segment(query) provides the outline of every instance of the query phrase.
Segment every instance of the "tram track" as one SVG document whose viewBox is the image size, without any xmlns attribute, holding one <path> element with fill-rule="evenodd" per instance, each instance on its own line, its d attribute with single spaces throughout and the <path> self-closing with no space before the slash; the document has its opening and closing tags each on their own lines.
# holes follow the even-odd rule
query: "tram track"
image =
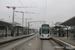
<svg viewBox="0 0 75 50">
<path fill-rule="evenodd" d="M 49 40 L 41 40 L 40 44 L 41 42 L 40 46 L 40 50 L 66 50 L 61 46 L 56 43 L 56 42 L 51 39 Z"/>
<path fill-rule="evenodd" d="M 54 48 L 56 50 L 64 50 L 66 49 L 62 46 L 61 46 L 53 40 L 50 40 L 50 42 Z"/>
<path fill-rule="evenodd" d="M 15 43 L 3 48 L 4 49 L 0 49 L 1 50 L 65 50 L 63 48 L 59 48 L 61 49 L 57 48 L 58 46 L 60 47 L 56 42 L 51 39 L 49 40 L 41 40 L 37 37 L 39 36 L 32 36 L 32 37 L 25 39 L 19 42 L 18 41 L 16 42 Z M 16 43 L 17 43 L 17 44 L 16 45 Z M 56 47 L 56 46 L 57 46 L 57 47 Z"/>
<path fill-rule="evenodd" d="M 43 42 L 43 40 L 41 40 L 40 43 L 40 50 L 42 50 Z"/>
</svg>

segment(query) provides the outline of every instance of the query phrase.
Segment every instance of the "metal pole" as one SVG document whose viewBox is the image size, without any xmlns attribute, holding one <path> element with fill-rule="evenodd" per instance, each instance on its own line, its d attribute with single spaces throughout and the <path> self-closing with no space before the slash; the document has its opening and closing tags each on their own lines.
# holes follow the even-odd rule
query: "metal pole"
<svg viewBox="0 0 75 50">
<path fill-rule="evenodd" d="M 68 26 L 67 28 L 67 39 L 68 37 Z"/>
<path fill-rule="evenodd" d="M 26 28 L 27 26 L 27 17 L 26 19 Z"/>
<path fill-rule="evenodd" d="M 6 28 L 6 33 L 5 37 L 7 37 L 8 26 L 4 27 Z"/>
<path fill-rule="evenodd" d="M 26 22 L 26 26 L 25 24 L 26 28 L 28 26 L 27 23 L 28 20 L 31 20 L 31 18 L 25 18 Z"/>
<path fill-rule="evenodd" d="M 28 24 L 28 33 L 26 34 L 29 34 L 29 21 Z"/>
<path fill-rule="evenodd" d="M 11 8 L 13 9 L 13 13 L 12 24 L 13 25 L 12 30 L 11 36 L 14 36 L 14 30 L 13 29 L 15 25 L 14 20 L 15 8 L 16 7 Z"/>
<path fill-rule="evenodd" d="M 15 9 L 13 7 L 13 16 L 12 23 L 14 27 L 14 16 L 15 12 L 14 14 Z"/>
<path fill-rule="evenodd" d="M 24 26 L 24 13 L 22 12 L 23 13 L 22 18 L 22 26 Z"/>
</svg>

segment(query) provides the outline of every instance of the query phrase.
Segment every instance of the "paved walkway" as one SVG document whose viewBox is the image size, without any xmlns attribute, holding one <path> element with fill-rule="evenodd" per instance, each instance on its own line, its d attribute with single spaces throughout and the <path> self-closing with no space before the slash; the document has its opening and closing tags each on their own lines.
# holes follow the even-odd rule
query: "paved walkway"
<svg viewBox="0 0 75 50">
<path fill-rule="evenodd" d="M 16 36 L 13 37 L 11 36 L 0 38 L 0 43 L 13 40 L 16 39 L 23 38 L 21 37 L 26 37 L 34 34 L 28 34 L 30 35 L 26 35 Z"/>
<path fill-rule="evenodd" d="M 6 41 L 14 39 L 23 37 L 24 36 L 19 36 L 11 37 L 13 36 L 10 36 L 6 37 L 0 38 L 0 42 Z"/>
<path fill-rule="evenodd" d="M 66 42 L 71 44 L 75 46 L 75 39 L 73 39 L 65 37 L 55 37 Z"/>
</svg>

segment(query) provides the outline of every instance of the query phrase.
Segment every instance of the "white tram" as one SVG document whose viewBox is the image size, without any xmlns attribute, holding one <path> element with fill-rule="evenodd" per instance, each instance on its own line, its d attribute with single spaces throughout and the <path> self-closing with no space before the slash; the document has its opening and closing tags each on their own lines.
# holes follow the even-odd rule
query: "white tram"
<svg viewBox="0 0 75 50">
<path fill-rule="evenodd" d="M 40 37 L 40 39 L 50 39 L 51 38 L 51 34 L 50 27 L 48 24 L 42 24 L 42 25 L 39 31 Z"/>
</svg>

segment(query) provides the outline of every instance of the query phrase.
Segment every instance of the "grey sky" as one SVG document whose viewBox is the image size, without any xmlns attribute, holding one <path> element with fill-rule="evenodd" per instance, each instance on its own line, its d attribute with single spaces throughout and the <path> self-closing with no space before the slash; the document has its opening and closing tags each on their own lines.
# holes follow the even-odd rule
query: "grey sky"
<svg viewBox="0 0 75 50">
<path fill-rule="evenodd" d="M 16 8 L 17 12 L 19 10 L 20 11 L 31 12 L 40 13 L 38 14 L 25 14 L 25 18 L 32 18 L 32 20 L 40 20 L 44 21 L 44 20 L 51 25 L 52 25 L 52 21 L 53 23 L 58 22 L 62 22 L 74 16 L 75 16 L 75 0 L 46 0 L 46 15 L 44 12 L 45 12 L 44 6 L 45 8 L 45 3 L 44 5 L 45 1 L 45 0 L 0 0 L 0 19 L 4 19 L 4 20 L 9 22 L 10 21 L 11 23 L 12 19 L 11 21 L 12 17 L 12 9 L 7 9 L 6 6 L 15 6 L 19 7 L 20 6 L 21 7 L 22 5 L 21 4 L 22 2 L 23 6 L 34 7 L 32 8 L 21 8 L 20 10 L 20 8 Z M 23 15 L 20 13 L 15 13 L 15 21 L 19 22 L 20 23 L 21 23 L 21 19 L 19 18 L 23 18 L 21 16 Z M 10 15 L 10 19 L 9 17 Z"/>
</svg>

